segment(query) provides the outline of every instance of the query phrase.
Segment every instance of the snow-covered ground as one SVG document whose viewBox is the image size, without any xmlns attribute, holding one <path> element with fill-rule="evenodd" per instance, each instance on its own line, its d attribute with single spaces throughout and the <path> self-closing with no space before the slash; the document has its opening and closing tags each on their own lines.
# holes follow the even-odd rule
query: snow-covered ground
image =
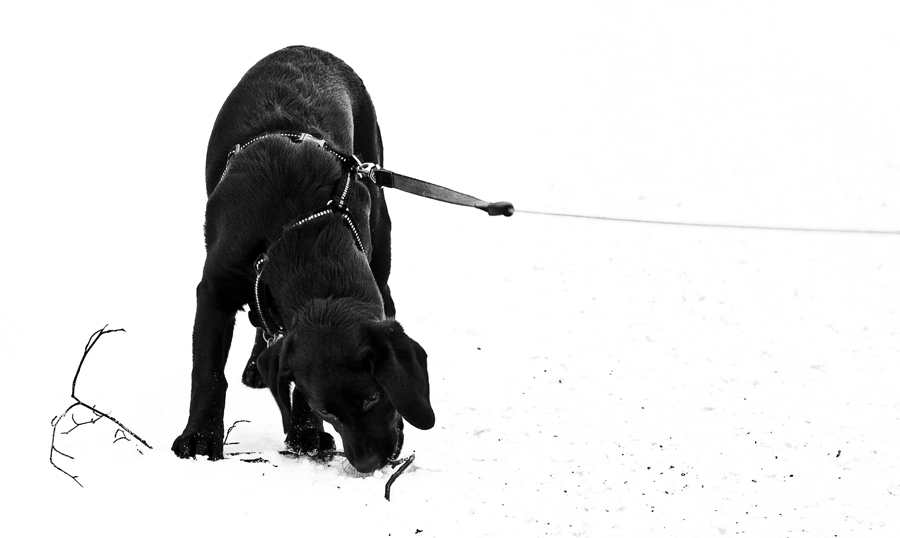
<svg viewBox="0 0 900 538">
<path fill-rule="evenodd" d="M 240 314 L 228 369 L 229 452 L 253 452 L 218 462 L 177 460 L 168 449 L 187 419 L 194 291 L 203 261 L 203 167 L 207 137 L 221 102 L 248 67 L 271 51 L 292 43 L 319 46 L 345 59 L 365 80 L 379 113 L 389 168 L 490 199 L 509 199 L 522 209 L 657 220 L 900 231 L 900 7 L 891 2 L 641 2 L 608 2 L 592 8 L 563 1 L 537 8 L 480 2 L 436 9 L 419 4 L 225 3 L 202 7 L 160 3 L 144 8 L 82 3 L 7 8 L 3 24 L 5 182 L 0 209 L 9 301 L 0 316 L 5 375 L 4 529 L 38 537 L 53 532 L 117 536 L 319 534 L 339 536 L 900 536 L 900 236 L 695 228 L 518 214 L 507 219 L 389 192 L 395 254 L 391 285 L 405 330 L 427 349 L 437 426 L 426 433 L 408 427 L 404 455 L 416 452 L 415 464 L 393 484 L 391 503 L 382 498 L 390 471 L 359 477 L 338 460 L 329 465 L 283 457 L 279 415 L 269 393 L 243 387 L 238 380 L 253 340 L 247 317 Z M 117 438 L 116 426 L 104 420 L 63 433 L 94 416 L 77 408 L 58 424 L 56 463 L 77 477 L 83 488 L 50 465 L 51 420 L 67 409 L 73 376 L 88 336 L 105 325 L 128 331 L 103 335 L 84 362 L 76 395 L 123 422 L 154 448 Z"/>
</svg>

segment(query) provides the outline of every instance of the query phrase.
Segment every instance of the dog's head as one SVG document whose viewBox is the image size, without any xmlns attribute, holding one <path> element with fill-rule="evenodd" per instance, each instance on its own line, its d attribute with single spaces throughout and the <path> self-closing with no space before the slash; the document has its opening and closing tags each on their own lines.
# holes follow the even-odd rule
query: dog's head
<svg viewBox="0 0 900 538">
<path fill-rule="evenodd" d="M 369 321 L 358 323 L 343 323 L 332 321 L 328 323 L 298 323 L 259 358 L 260 367 L 274 359 L 278 362 L 277 368 L 268 367 L 270 382 L 284 386 L 292 381 L 313 412 L 332 425 L 342 440 L 345 456 L 359 472 L 370 472 L 385 465 L 389 459 L 399 456 L 403 440 L 403 420 L 420 429 L 432 428 L 436 419 L 430 403 L 426 352 L 416 341 L 409 337 L 395 320 Z"/>
</svg>

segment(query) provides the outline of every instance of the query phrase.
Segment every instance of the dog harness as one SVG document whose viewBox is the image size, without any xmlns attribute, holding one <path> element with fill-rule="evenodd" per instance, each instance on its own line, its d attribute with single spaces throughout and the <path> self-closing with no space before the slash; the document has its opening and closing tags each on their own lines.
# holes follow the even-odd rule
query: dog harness
<svg viewBox="0 0 900 538">
<path fill-rule="evenodd" d="M 312 142 L 336 158 L 343 166 L 346 171 L 345 177 L 338 184 L 334 194 L 325 207 L 301 218 L 289 226 L 276 241 L 280 241 L 284 234 L 315 220 L 334 214 L 339 215 L 351 231 L 357 248 L 365 254 L 365 248 L 352 214 L 346 204 L 352 186 L 355 180 L 367 179 L 380 188 L 389 187 L 436 200 L 480 209 L 492 216 L 500 215 L 511 216 L 515 210 L 510 202 L 489 203 L 469 195 L 383 169 L 379 164 L 360 161 L 356 156 L 339 151 L 324 140 L 307 133 L 287 133 L 279 132 L 263 134 L 233 147 L 228 154 L 225 168 L 220 178 L 220 182 L 224 179 L 232 161 L 241 151 L 261 140 L 271 137 L 284 137 L 295 143 Z M 251 308 L 251 322 L 261 329 L 268 346 L 275 342 L 284 332 L 284 327 L 271 312 L 267 313 L 267 290 L 262 289 L 260 280 L 269 258 L 264 251 L 254 262 L 255 281 L 254 292 L 256 317 Z"/>
<path fill-rule="evenodd" d="M 237 144 L 228 153 L 226 167 L 222 175 L 222 179 L 227 172 L 232 159 L 244 149 L 253 144 L 268 137 L 284 137 L 295 143 L 312 142 L 333 156 L 340 162 L 347 172 L 336 186 L 334 194 L 322 209 L 311 212 L 287 227 L 273 245 L 282 239 L 286 233 L 302 227 L 307 224 L 331 215 L 338 215 L 351 231 L 356 247 L 365 254 L 365 248 L 354 218 L 347 204 L 353 183 L 359 176 L 358 170 L 364 167 L 355 156 L 349 156 L 333 148 L 325 141 L 306 133 L 270 133 L 256 137 L 242 144 Z M 271 345 L 284 332 L 284 328 L 268 303 L 268 298 L 271 294 L 263 287 L 262 278 L 265 267 L 269 260 L 268 253 L 262 252 L 253 264 L 255 275 L 254 294 L 255 308 L 256 316 L 251 316 L 251 322 L 262 330 L 267 344 Z"/>
<path fill-rule="evenodd" d="M 314 212 L 300 219 L 288 227 L 276 241 L 280 241 L 284 234 L 318 219 L 335 214 L 339 215 L 346 224 L 352 233 L 356 247 L 365 254 L 365 248 L 352 214 L 346 204 L 351 185 L 354 180 L 352 174 L 347 174 L 344 180 L 339 183 L 337 195 L 327 202 L 325 208 Z M 254 263 L 255 278 L 254 295 L 259 324 L 255 324 L 263 330 L 268 345 L 274 342 L 284 331 L 282 324 L 275 321 L 276 317 L 271 315 L 272 308 L 268 308 L 265 289 L 261 293 L 261 278 L 265 267 L 269 259 L 267 253 L 263 252 Z M 267 319 L 267 315 L 271 320 Z"/>
</svg>

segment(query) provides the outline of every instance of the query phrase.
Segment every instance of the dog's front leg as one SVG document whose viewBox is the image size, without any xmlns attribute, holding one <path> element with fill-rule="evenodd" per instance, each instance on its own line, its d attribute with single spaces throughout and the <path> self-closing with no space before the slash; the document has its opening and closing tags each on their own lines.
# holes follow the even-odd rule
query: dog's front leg
<svg viewBox="0 0 900 538">
<path fill-rule="evenodd" d="M 221 289 L 205 277 L 197 287 L 197 309 L 193 334 L 193 362 L 190 406 L 188 423 L 183 432 L 173 443 L 172 449 L 181 459 L 206 454 L 211 461 L 223 458 L 223 443 L 224 429 L 223 420 L 227 383 L 223 373 L 233 334 L 236 309 L 231 307 L 222 295 Z"/>
<path fill-rule="evenodd" d="M 286 446 L 293 451 L 311 456 L 325 457 L 336 448 L 334 438 L 328 433 L 323 431 L 323 420 L 309 407 L 299 389 L 295 388 L 292 399 L 292 418 L 290 430 L 286 431 L 287 435 L 285 441 Z"/>
</svg>

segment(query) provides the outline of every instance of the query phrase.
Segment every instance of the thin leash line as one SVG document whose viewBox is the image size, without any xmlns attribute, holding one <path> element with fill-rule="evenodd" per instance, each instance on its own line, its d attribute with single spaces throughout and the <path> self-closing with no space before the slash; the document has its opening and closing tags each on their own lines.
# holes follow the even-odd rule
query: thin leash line
<svg viewBox="0 0 900 538">
<path fill-rule="evenodd" d="M 900 231 L 882 230 L 869 230 L 825 228 L 784 227 L 770 226 L 704 223 L 623 218 L 589 215 L 524 210 L 516 208 L 515 212 L 529 214 L 558 217 L 575 218 L 618 222 L 675 226 L 718 228 L 777 231 L 831 233 L 860 234 L 883 235 L 900 235 Z"/>
</svg>

